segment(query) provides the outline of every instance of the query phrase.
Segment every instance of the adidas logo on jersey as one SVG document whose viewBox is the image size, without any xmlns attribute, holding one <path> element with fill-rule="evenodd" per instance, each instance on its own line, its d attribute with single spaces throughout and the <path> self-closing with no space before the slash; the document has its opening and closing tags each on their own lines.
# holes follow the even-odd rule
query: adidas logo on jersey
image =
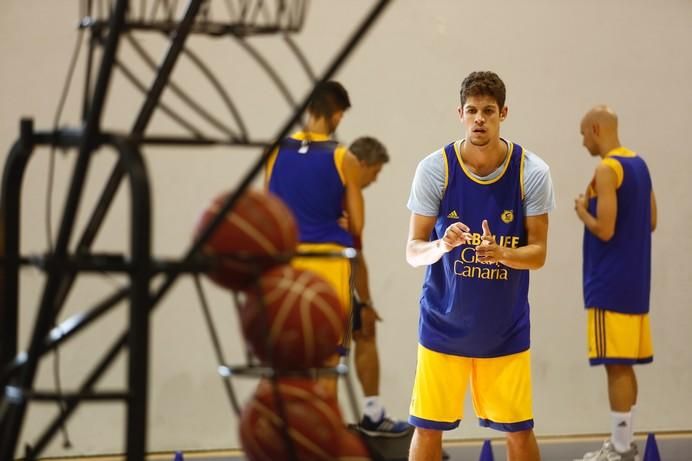
<svg viewBox="0 0 692 461">
<path fill-rule="evenodd" d="M 448 218 L 455 219 L 459 219 L 459 217 L 456 211 L 457 210 L 452 210 L 447 216 Z"/>
</svg>

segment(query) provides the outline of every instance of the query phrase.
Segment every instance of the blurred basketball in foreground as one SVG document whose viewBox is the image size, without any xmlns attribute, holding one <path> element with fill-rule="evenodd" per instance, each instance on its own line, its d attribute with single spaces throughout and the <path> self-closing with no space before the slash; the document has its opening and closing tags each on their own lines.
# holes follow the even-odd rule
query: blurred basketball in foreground
<svg viewBox="0 0 692 461">
<path fill-rule="evenodd" d="M 292 383 L 285 383 L 281 380 L 276 384 L 265 379 L 259 385 L 253 397 L 244 407 L 240 421 L 240 438 L 247 459 L 251 461 L 291 461 L 291 450 L 295 450 L 295 459 L 303 461 L 333 461 L 337 458 L 340 438 L 344 428 L 337 413 L 317 394 L 311 391 L 312 384 L 308 379 L 304 384 Z"/>
<path fill-rule="evenodd" d="M 371 461 L 370 454 L 364 442 L 357 434 L 346 429 L 342 429 L 339 434 L 337 457 L 337 461 Z"/>
<path fill-rule="evenodd" d="M 245 288 L 260 273 L 270 267 L 279 263 L 276 257 L 294 252 L 297 246 L 298 234 L 297 225 L 291 212 L 279 198 L 270 193 L 247 190 L 239 199 L 203 246 L 203 253 L 213 256 L 229 255 L 219 260 L 217 265 L 207 275 L 215 282 L 224 287 L 236 290 Z M 199 236 L 202 231 L 218 214 L 230 193 L 224 193 L 216 198 L 203 213 L 195 232 L 195 237 Z"/>
<path fill-rule="evenodd" d="M 335 354 L 345 326 L 345 313 L 337 296 L 331 285 L 312 272 L 285 265 L 271 269 L 261 276 L 256 289 L 248 290 L 245 298 L 239 307 L 239 311 L 243 332 L 252 352 L 264 363 L 280 370 L 296 370 L 322 366 L 327 358 Z"/>
<path fill-rule="evenodd" d="M 320 378 L 304 376 L 283 376 L 279 379 L 282 389 L 291 389 L 293 393 L 302 390 L 311 394 L 322 401 L 327 404 L 336 415 L 340 421 L 343 421 L 341 409 L 334 389 L 321 377 Z M 260 382 L 260 386 L 267 386 L 271 384 L 271 380 L 264 379 Z"/>
</svg>

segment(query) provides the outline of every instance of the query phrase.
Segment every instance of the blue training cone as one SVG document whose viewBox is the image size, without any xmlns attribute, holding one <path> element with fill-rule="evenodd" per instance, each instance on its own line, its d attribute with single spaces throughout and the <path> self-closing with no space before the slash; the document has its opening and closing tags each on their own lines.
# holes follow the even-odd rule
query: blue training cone
<svg viewBox="0 0 692 461">
<path fill-rule="evenodd" d="M 172 461 L 184 461 L 183 451 L 176 451 L 175 453 L 174 460 Z"/>
<path fill-rule="evenodd" d="M 479 461 L 494 461 L 494 458 L 490 440 L 485 440 L 482 447 L 480 455 Z"/>
<path fill-rule="evenodd" d="M 649 433 L 647 437 L 643 459 L 643 461 L 661 461 L 661 459 L 654 433 Z"/>
</svg>

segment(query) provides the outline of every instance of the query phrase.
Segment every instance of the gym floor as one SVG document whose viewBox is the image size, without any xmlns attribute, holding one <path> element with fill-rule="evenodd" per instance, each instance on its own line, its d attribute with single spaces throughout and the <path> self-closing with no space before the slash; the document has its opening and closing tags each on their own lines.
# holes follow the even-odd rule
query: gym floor
<svg viewBox="0 0 692 461">
<path fill-rule="evenodd" d="M 584 452 L 596 450 L 607 436 L 553 437 L 538 437 L 542 461 L 572 461 L 583 456 Z M 692 433 L 687 432 L 656 433 L 655 438 L 661 461 L 692 461 Z M 445 441 L 444 450 L 449 456 L 449 461 L 472 461 L 479 460 L 483 440 L 461 440 L 457 441 Z M 223 451 L 183 452 L 183 459 L 187 461 L 245 461 L 242 452 L 235 450 L 225 450 Z M 99 456 L 84 458 L 45 458 L 46 461 L 124 461 L 124 456 Z M 492 440 L 493 458 L 499 461 L 506 459 L 506 452 L 503 439 Z M 174 461 L 175 453 L 154 453 L 147 457 L 147 461 Z M 635 438 L 640 454 L 640 461 L 649 461 L 644 457 L 647 434 L 641 434 Z M 383 461 L 406 461 L 405 454 L 401 457 L 401 450 L 396 456 L 383 459 Z"/>
</svg>

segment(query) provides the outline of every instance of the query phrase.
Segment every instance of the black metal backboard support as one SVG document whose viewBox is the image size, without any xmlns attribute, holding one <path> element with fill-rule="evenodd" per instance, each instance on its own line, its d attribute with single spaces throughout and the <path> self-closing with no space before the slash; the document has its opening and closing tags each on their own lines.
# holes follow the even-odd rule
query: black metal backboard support
<svg viewBox="0 0 692 461">
<path fill-rule="evenodd" d="M 62 402 L 63 409 L 25 453 L 26 460 L 36 459 L 79 405 L 85 402 L 111 400 L 122 401 L 127 407 L 126 454 L 128 461 L 143 461 L 147 448 L 147 401 L 149 358 L 150 313 L 181 274 L 201 271 L 198 256 L 200 248 L 260 171 L 269 155 L 299 122 L 312 92 L 304 97 L 272 141 L 252 139 L 230 97 L 227 102 L 237 121 L 238 133 L 228 131 L 226 138 L 205 137 L 198 132 L 190 136 L 147 136 L 146 131 L 155 109 L 167 110 L 161 101 L 163 90 L 171 86 L 170 76 L 181 54 L 186 53 L 208 75 L 205 65 L 184 45 L 191 34 L 248 36 L 254 34 L 284 34 L 285 41 L 301 62 L 315 85 L 332 78 L 388 4 L 390 0 L 378 0 L 320 76 L 313 76 L 305 59 L 287 33 L 301 30 L 307 1 L 274 1 L 276 8 L 269 13 L 264 2 L 237 2 L 245 8 L 234 12 L 239 20 L 213 21 L 209 14 L 210 0 L 189 0 L 179 21 L 173 19 L 173 11 L 164 9 L 169 2 L 154 1 L 147 16 L 147 2 L 143 1 L 136 10 L 128 0 L 109 1 L 102 19 L 95 14 L 93 0 L 83 0 L 85 16 L 79 24 L 91 32 L 88 51 L 82 127 L 75 129 L 61 128 L 51 131 L 35 131 L 31 120 L 21 120 L 19 137 L 10 151 L 3 173 L 0 218 L 3 253 L 0 278 L 0 460 L 12 460 L 16 455 L 28 405 L 32 401 L 50 400 Z M 141 149 L 146 144 L 169 145 L 225 145 L 262 147 L 263 154 L 237 185 L 215 219 L 178 261 L 156 261 L 152 255 L 150 176 Z M 77 153 L 54 247 L 40 257 L 20 255 L 20 215 L 25 172 L 37 146 L 52 146 Z M 129 134 L 104 132 L 100 127 L 114 70 L 125 67 L 117 60 L 117 51 L 127 31 L 151 31 L 169 35 L 169 45 L 156 69 L 156 79 L 145 89 L 146 96 Z M 107 350 L 100 362 L 85 376 L 77 392 L 61 394 L 35 390 L 35 379 L 40 359 L 61 344 L 75 337 L 119 302 L 129 302 L 129 326 Z M 129 281 L 127 286 L 107 295 L 94 306 L 54 327 L 74 282 L 79 275 L 91 271 L 125 273 Z M 129 254 L 97 254 L 90 251 L 120 185 L 126 178 L 130 192 Z M 69 244 L 75 233 L 75 223 L 85 190 L 85 181 L 93 154 L 104 147 L 112 148 L 118 160 L 73 251 Z M 18 334 L 20 270 L 23 265 L 33 265 L 44 271 L 46 279 L 26 352 L 20 352 Z M 125 347 L 129 351 L 127 389 L 113 392 L 94 392 L 95 385 Z M 165 273 L 163 283 L 153 290 L 153 276 Z M 99 65 L 94 64 L 96 47 L 102 47 Z"/>
</svg>

